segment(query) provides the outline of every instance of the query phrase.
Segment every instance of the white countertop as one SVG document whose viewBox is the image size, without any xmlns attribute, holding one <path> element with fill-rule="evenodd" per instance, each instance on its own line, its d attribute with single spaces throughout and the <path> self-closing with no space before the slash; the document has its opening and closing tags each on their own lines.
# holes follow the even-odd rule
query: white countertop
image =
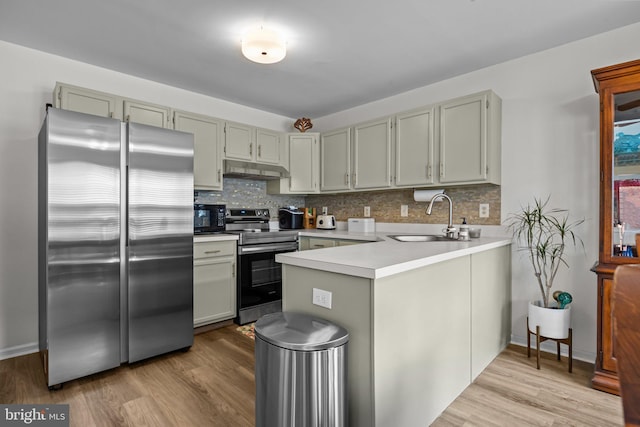
<svg viewBox="0 0 640 427">
<path fill-rule="evenodd" d="M 231 234 L 218 233 L 214 234 L 210 234 L 194 235 L 194 243 L 208 242 L 221 241 L 237 241 L 240 237 L 236 234 Z"/>
<path fill-rule="evenodd" d="M 344 230 L 301 230 L 300 235 L 310 237 L 324 237 L 337 239 L 368 240 L 372 242 L 353 245 L 279 254 L 276 255 L 276 261 L 285 264 L 373 279 L 380 278 L 451 259 L 511 244 L 511 237 L 483 237 L 466 241 L 412 242 L 399 242 L 387 236 L 394 234 L 404 234 L 399 232 L 355 233 Z"/>
</svg>

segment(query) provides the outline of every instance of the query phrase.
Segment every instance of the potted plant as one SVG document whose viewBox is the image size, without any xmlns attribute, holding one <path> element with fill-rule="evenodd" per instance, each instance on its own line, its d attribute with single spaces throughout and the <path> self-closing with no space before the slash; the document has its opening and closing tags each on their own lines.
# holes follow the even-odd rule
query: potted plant
<svg viewBox="0 0 640 427">
<path fill-rule="evenodd" d="M 584 222 L 584 219 L 570 221 L 568 211 L 564 209 L 552 209 L 548 207 L 549 197 L 545 200 L 534 198 L 534 203 L 521 207 L 520 211 L 510 214 L 507 220 L 507 224 L 521 250 L 526 252 L 531 263 L 540 291 L 541 300 L 529 302 L 529 332 L 536 333 L 536 326 L 540 326 L 540 335 L 549 338 L 567 338 L 570 325 L 570 306 L 560 308 L 553 299 L 552 290 L 556 276 L 561 265 L 569 267 L 565 257 L 565 250 L 568 244 L 575 246 L 579 243 L 584 246 L 582 241 L 575 233 L 575 229 Z"/>
</svg>

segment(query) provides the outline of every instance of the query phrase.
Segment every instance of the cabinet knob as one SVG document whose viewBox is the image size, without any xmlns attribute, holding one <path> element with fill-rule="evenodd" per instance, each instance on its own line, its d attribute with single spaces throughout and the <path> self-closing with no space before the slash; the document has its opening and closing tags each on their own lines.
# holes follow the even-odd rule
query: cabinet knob
<svg viewBox="0 0 640 427">
<path fill-rule="evenodd" d="M 250 143 L 249 148 L 249 154 L 252 155 L 252 149 L 253 145 L 254 144 Z"/>
</svg>

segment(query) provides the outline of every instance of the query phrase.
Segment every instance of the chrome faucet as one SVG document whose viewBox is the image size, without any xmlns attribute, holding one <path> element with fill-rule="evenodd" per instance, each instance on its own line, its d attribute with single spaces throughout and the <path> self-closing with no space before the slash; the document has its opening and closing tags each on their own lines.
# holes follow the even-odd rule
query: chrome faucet
<svg viewBox="0 0 640 427">
<path fill-rule="evenodd" d="M 456 229 L 453 225 L 452 220 L 452 201 L 449 196 L 443 193 L 439 193 L 432 197 L 426 210 L 426 215 L 431 215 L 434 202 L 441 198 L 443 198 L 447 200 L 449 204 L 449 219 L 447 228 L 445 234 L 448 238 L 455 239 L 455 235 Z"/>
</svg>

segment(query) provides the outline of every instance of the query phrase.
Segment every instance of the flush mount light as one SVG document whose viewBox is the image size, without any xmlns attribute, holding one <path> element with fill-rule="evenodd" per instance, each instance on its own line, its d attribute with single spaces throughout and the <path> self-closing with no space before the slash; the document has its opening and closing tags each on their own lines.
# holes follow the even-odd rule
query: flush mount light
<svg viewBox="0 0 640 427">
<path fill-rule="evenodd" d="M 270 64 L 280 62 L 286 55 L 286 44 L 284 38 L 276 31 L 261 26 L 246 32 L 242 39 L 242 52 L 245 57 L 251 61 L 263 64 Z"/>
</svg>

